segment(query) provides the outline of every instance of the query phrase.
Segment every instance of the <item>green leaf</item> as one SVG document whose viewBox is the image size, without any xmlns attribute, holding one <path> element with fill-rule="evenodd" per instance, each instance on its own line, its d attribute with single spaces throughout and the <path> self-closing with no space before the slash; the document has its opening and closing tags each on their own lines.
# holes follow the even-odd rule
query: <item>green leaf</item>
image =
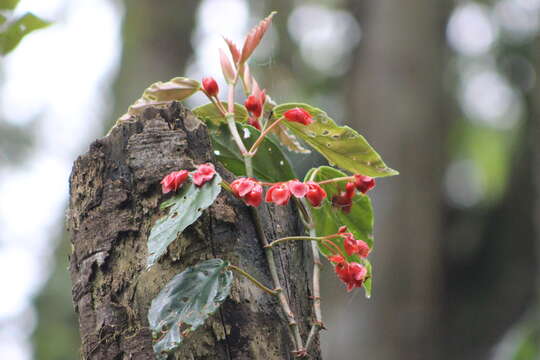
<svg viewBox="0 0 540 360">
<path fill-rule="evenodd" d="M 274 108 L 274 118 L 277 119 L 283 116 L 286 111 L 296 107 L 303 108 L 313 116 L 314 122 L 307 126 L 293 122 L 285 121 L 288 128 L 296 135 L 320 153 L 328 160 L 331 165 L 335 165 L 353 173 L 358 173 L 374 177 L 382 177 L 396 175 L 399 173 L 388 167 L 383 161 L 379 155 L 369 144 L 364 137 L 353 129 L 347 126 L 338 126 L 326 113 L 319 109 L 306 104 L 298 103 L 288 103 L 279 105 Z"/>
<path fill-rule="evenodd" d="M 267 137 L 261 144 L 256 154 L 253 158 L 253 164 L 254 174 L 257 179 L 270 182 L 275 182 L 284 181 L 296 178 L 294 171 L 288 159 L 281 149 L 272 139 Z M 245 168 L 243 158 L 231 136 L 227 125 L 225 123 L 217 125 L 212 122 L 207 122 L 208 127 L 216 157 L 227 169 L 237 176 L 246 176 Z M 255 128 L 249 125 L 241 124 L 237 124 L 238 130 L 243 139 L 245 145 L 249 149 L 259 136 L 260 132 Z"/>
<path fill-rule="evenodd" d="M 6 22 L 7 18 L 1 14 L 0 15 L 0 25 L 4 24 Z M 1 34 L 0 37 L 1 39 Z"/>
<path fill-rule="evenodd" d="M 203 324 L 208 317 L 218 309 L 230 293 L 232 278 L 232 273 L 227 269 L 228 263 L 220 259 L 210 259 L 188 268 L 173 278 L 152 301 L 148 314 L 149 325 L 154 339 L 154 351 L 158 360 L 167 359 L 168 354 L 180 346 L 183 338 Z"/>
<path fill-rule="evenodd" d="M 374 221 L 373 210 L 370 199 L 367 195 L 359 193 L 353 198 L 353 203 L 350 213 L 345 213 L 338 209 L 333 208 L 331 201 L 332 197 L 345 188 L 346 181 L 321 185 L 327 193 L 328 197 L 323 202 L 322 206 L 318 208 L 311 207 L 312 215 L 314 219 L 317 236 L 324 236 L 337 233 L 340 226 L 347 226 L 348 231 L 352 233 L 356 239 L 361 239 L 367 242 L 370 248 L 373 248 L 373 229 Z M 326 166 L 322 166 L 318 168 L 312 169 L 306 174 L 304 181 L 312 180 L 318 182 L 325 180 L 347 176 L 345 173 L 331 167 Z M 343 242 L 342 238 L 331 239 L 335 244 L 341 248 L 346 256 L 347 260 L 362 263 L 367 267 L 369 276 L 371 277 L 371 266 L 366 259 L 362 259 L 356 255 L 348 256 L 344 250 Z M 372 282 L 370 277 L 364 284 L 367 298 L 370 296 Z M 319 244 L 320 251 L 326 256 L 333 255 L 328 249 Z"/>
<path fill-rule="evenodd" d="M 0 10 L 12 10 L 16 7 L 20 0 L 0 0 Z"/>
<path fill-rule="evenodd" d="M 192 110 L 192 113 L 199 118 L 199 119 L 207 124 L 213 123 L 214 124 L 226 123 L 226 120 L 213 103 L 211 103 L 198 107 Z M 249 116 L 247 111 L 243 105 L 237 104 L 235 102 L 234 108 L 235 120 L 236 122 L 245 123 L 247 122 Z M 222 105 L 227 109 L 227 104 L 225 101 Z"/>
<path fill-rule="evenodd" d="M 166 252 L 168 245 L 172 243 L 184 229 L 197 220 L 201 215 L 203 210 L 207 208 L 215 201 L 221 190 L 221 177 L 216 173 L 213 179 L 209 182 L 200 187 L 195 186 L 192 182 L 186 183 L 175 197 L 166 201 L 161 206 L 165 208 L 170 207 L 168 215 L 156 221 L 151 230 L 148 240 L 148 249 L 149 255 L 147 259 L 147 268 L 151 267 Z"/>
<path fill-rule="evenodd" d="M 33 31 L 43 28 L 51 24 L 49 22 L 45 21 L 36 16 L 31 13 L 27 13 L 14 22 L 10 24 L 4 32 L 0 33 L 0 54 L 5 55 L 14 49 L 24 37 Z"/>
</svg>

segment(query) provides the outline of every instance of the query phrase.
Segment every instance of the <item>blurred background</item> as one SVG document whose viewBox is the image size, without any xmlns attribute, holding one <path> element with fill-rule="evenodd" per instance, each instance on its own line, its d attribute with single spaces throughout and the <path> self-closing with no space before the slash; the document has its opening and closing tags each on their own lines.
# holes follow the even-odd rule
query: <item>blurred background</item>
<svg viewBox="0 0 540 360">
<path fill-rule="evenodd" d="M 323 318 L 329 330 L 321 334 L 325 359 L 474 359 L 517 360 L 540 359 L 540 265 L 540 86 L 540 0 L 347 0 L 203 0 L 199 1 L 87 0 L 21 0 L 13 15 L 30 11 L 54 24 L 27 36 L 13 52 L 0 59 L 0 358 L 14 360 L 64 360 L 78 358 L 79 334 L 72 305 L 67 260 L 70 245 L 63 223 L 68 191 L 68 178 L 74 159 L 107 130 L 150 83 L 183 75 L 196 79 L 212 75 L 223 85 L 217 54 L 223 34 L 240 44 L 247 31 L 273 9 L 278 11 L 272 27 L 250 65 L 254 74 L 276 102 L 302 101 L 324 109 L 339 123 L 350 125 L 366 136 L 390 166 L 402 172 L 398 177 L 380 180 L 373 196 L 376 218 L 373 297 L 367 301 L 360 291 L 348 295 L 327 266 L 323 286 Z M 293 157 L 301 170 L 321 159 Z M 199 97 L 189 101 L 190 107 L 205 102 Z"/>
</svg>

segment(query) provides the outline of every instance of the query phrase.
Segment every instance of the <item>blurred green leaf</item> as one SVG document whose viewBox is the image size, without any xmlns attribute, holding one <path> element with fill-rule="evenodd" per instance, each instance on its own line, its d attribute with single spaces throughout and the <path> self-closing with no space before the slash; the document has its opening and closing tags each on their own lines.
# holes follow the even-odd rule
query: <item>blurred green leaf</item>
<svg viewBox="0 0 540 360">
<path fill-rule="evenodd" d="M 0 0 L 0 10 L 12 10 L 16 7 L 20 0 Z"/>
<path fill-rule="evenodd" d="M 229 295 L 232 281 L 232 271 L 226 270 L 228 263 L 220 259 L 210 259 L 188 268 L 173 278 L 152 301 L 148 314 L 149 325 L 155 340 L 153 347 L 158 360 L 167 359 L 167 354 L 180 346 L 183 338 L 203 324 L 208 317 L 218 309 L 221 304 Z"/>
<path fill-rule="evenodd" d="M 335 165 L 351 172 L 358 173 L 374 177 L 380 177 L 397 175 L 398 172 L 386 166 L 380 156 L 369 144 L 362 135 L 358 134 L 355 130 L 347 126 L 338 126 L 324 111 L 306 104 L 298 103 L 289 103 L 279 105 L 274 108 L 274 118 L 277 119 L 283 116 L 286 111 L 297 107 L 305 109 L 312 115 L 314 122 L 308 126 L 288 121 L 284 122 L 292 132 L 324 156 L 329 161 L 330 165 Z"/>
<path fill-rule="evenodd" d="M 253 164 L 254 174 L 257 179 L 270 182 L 275 182 L 284 181 L 296 178 L 294 171 L 288 159 L 279 146 L 274 141 L 267 137 L 261 144 L 256 154 L 253 158 Z M 230 171 L 237 176 L 246 176 L 246 174 L 243 157 L 237 147 L 230 134 L 228 127 L 225 123 L 218 125 L 211 121 L 207 123 L 215 154 L 218 160 Z M 247 148 L 250 148 L 259 136 L 260 132 L 255 128 L 249 125 L 241 124 L 237 124 L 238 129 Z"/>
<path fill-rule="evenodd" d="M 198 107 L 192 110 L 192 113 L 199 118 L 199 119 L 207 124 L 211 123 L 216 124 L 226 123 L 226 120 L 213 103 L 211 103 Z M 249 116 L 247 111 L 243 105 L 237 104 L 235 102 L 234 107 L 235 121 L 238 122 L 243 123 L 247 122 Z M 227 103 L 223 101 L 223 106 L 227 109 Z"/>
<path fill-rule="evenodd" d="M 203 210 L 207 208 L 215 201 L 221 190 L 221 177 L 216 173 L 213 179 L 199 188 L 191 182 L 185 184 L 177 195 L 165 202 L 165 207 L 170 207 L 168 215 L 156 221 L 151 230 L 148 240 L 148 249 L 149 255 L 147 259 L 147 268 L 151 267 L 166 251 L 168 245 L 172 243 L 183 230 L 197 220 L 201 215 Z"/>
<path fill-rule="evenodd" d="M 7 26 L 8 27 L 0 35 L 0 54 L 5 55 L 14 49 L 24 37 L 33 31 L 46 27 L 51 23 L 46 21 L 45 21 L 36 16 L 31 13 L 27 13 Z"/>
<path fill-rule="evenodd" d="M 7 19 L 6 17 L 1 14 L 0 15 L 0 25 L 2 25 Z"/>
</svg>

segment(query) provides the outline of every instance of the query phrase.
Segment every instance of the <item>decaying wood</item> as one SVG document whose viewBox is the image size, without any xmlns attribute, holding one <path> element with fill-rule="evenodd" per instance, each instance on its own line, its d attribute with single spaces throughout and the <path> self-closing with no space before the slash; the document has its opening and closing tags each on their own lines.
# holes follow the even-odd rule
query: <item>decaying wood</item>
<svg viewBox="0 0 540 360">
<path fill-rule="evenodd" d="M 159 182 L 170 170 L 193 169 L 198 163 L 215 162 L 206 127 L 179 103 L 172 103 L 164 108 L 149 108 L 139 117 L 118 125 L 108 136 L 94 142 L 87 153 L 78 158 L 74 165 L 70 180 L 70 200 L 68 222 L 73 248 L 70 258 L 70 269 L 73 285 L 72 296 L 79 319 L 82 343 L 81 356 L 85 359 L 153 359 L 151 334 L 148 328 L 147 313 L 151 300 L 174 275 L 201 260 L 216 257 L 223 258 L 245 269 L 270 287 L 271 281 L 265 257 L 257 239 L 254 225 L 247 206 L 223 190 L 216 202 L 170 246 L 166 255 L 149 270 L 145 270 L 147 253 L 146 241 L 152 224 L 163 214 L 158 205 L 166 197 L 161 194 Z M 292 359 L 291 345 L 286 322 L 275 298 L 263 292 L 244 279 L 235 277 L 231 296 L 204 326 L 189 335 L 180 350 L 170 357 L 176 359 Z M 288 277 L 281 280 L 298 319 L 312 319 L 309 283 L 309 244 L 298 242 L 280 247 L 276 261 Z M 301 233 L 301 227 L 292 207 L 263 208 L 265 231 L 269 239 Z M 299 325 L 304 339 L 310 324 L 304 321 Z M 218 166 L 218 170 L 226 180 L 232 180 L 229 172 Z M 311 350 L 312 358 L 319 358 L 319 350 Z"/>
</svg>

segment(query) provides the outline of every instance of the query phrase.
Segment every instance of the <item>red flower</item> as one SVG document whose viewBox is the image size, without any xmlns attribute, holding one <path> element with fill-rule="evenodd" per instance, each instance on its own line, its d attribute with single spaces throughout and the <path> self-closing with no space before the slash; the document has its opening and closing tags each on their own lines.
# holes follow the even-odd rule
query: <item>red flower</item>
<svg viewBox="0 0 540 360">
<path fill-rule="evenodd" d="M 345 283 L 347 287 L 347 291 L 351 291 L 355 288 L 360 288 L 365 280 L 367 275 L 367 269 L 360 264 L 356 263 L 344 263 L 338 263 L 335 268 L 336 273 L 340 280 Z"/>
<path fill-rule="evenodd" d="M 206 93 L 211 97 L 213 97 L 217 96 L 219 92 L 219 88 L 217 83 L 215 79 L 211 77 L 205 77 L 207 78 L 203 78 L 202 83 L 203 88 Z"/>
<path fill-rule="evenodd" d="M 305 196 L 312 206 L 317 207 L 321 205 L 323 200 L 327 197 L 327 195 L 324 189 L 319 185 L 315 182 L 311 181 L 307 181 L 307 185 L 309 189 Z"/>
<path fill-rule="evenodd" d="M 340 192 L 340 194 L 333 196 L 332 201 L 333 206 L 341 210 L 345 213 L 349 213 L 352 207 L 352 199 L 355 194 L 356 188 L 354 183 L 351 182 L 346 184 L 346 190 Z"/>
<path fill-rule="evenodd" d="M 266 202 L 273 202 L 278 205 L 286 205 L 290 199 L 291 193 L 289 188 L 286 183 L 278 183 L 269 188 L 266 194 Z"/>
<path fill-rule="evenodd" d="M 202 164 L 197 167 L 197 168 L 192 174 L 193 183 L 198 187 L 202 186 L 203 185 L 207 182 L 212 180 L 216 172 L 213 164 L 209 163 L 205 163 L 207 164 Z"/>
<path fill-rule="evenodd" d="M 361 240 L 356 240 L 351 233 L 347 233 L 343 235 L 345 236 L 344 242 L 344 246 L 345 250 L 349 256 L 356 254 L 363 258 L 367 257 L 370 251 L 369 245 L 365 241 Z"/>
<path fill-rule="evenodd" d="M 373 189 L 376 185 L 375 179 L 371 178 L 371 177 L 359 174 L 355 174 L 354 177 L 355 177 L 355 181 L 354 183 L 357 190 L 364 194 L 366 194 L 369 190 Z"/>
<path fill-rule="evenodd" d="M 312 123 L 313 121 L 311 114 L 305 110 L 297 107 L 289 110 L 284 113 L 283 115 L 288 121 L 292 122 L 296 122 L 304 125 L 308 125 Z"/>
<path fill-rule="evenodd" d="M 262 112 L 262 105 L 261 98 L 254 95 L 250 95 L 246 100 L 244 104 L 244 105 L 248 111 L 252 113 L 255 117 L 259 118 Z"/>
<path fill-rule="evenodd" d="M 161 182 L 162 186 L 162 190 L 163 194 L 165 194 L 171 191 L 176 191 L 187 179 L 190 173 L 186 170 L 179 170 L 181 171 L 172 172 L 163 178 Z"/>
<path fill-rule="evenodd" d="M 260 131 L 261 131 L 261 125 L 257 117 L 249 117 L 248 122 L 248 124 L 254 127 Z"/>
<path fill-rule="evenodd" d="M 263 189 L 261 185 L 253 178 L 238 178 L 231 183 L 231 187 L 237 197 L 242 198 L 245 202 L 247 204 L 251 206 L 256 207 L 260 205 L 262 201 L 262 197 Z"/>
<path fill-rule="evenodd" d="M 290 180 L 287 184 L 290 191 L 295 197 L 299 198 L 303 198 L 309 190 L 309 186 L 302 182 L 296 179 L 292 180 Z"/>
</svg>

